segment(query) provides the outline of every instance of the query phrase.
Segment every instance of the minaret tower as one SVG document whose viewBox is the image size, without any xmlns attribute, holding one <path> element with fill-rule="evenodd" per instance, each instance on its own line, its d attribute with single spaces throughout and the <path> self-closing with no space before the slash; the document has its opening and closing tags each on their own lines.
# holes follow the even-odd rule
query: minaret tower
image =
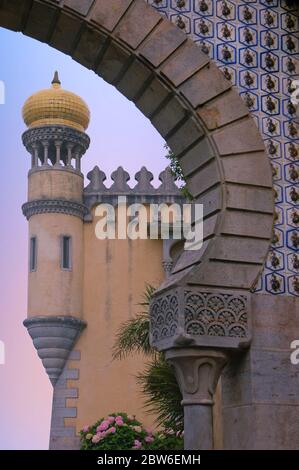
<svg viewBox="0 0 299 470">
<path fill-rule="evenodd" d="M 81 172 L 81 159 L 89 146 L 90 140 L 85 131 L 88 127 L 90 116 L 89 109 L 82 99 L 69 91 L 63 90 L 56 71 L 51 89 L 42 90 L 29 97 L 23 108 L 23 117 L 28 129 L 23 135 L 23 144 L 31 155 L 31 168 L 28 175 L 28 202 L 23 205 L 23 212 L 29 222 L 29 252 L 28 317 L 24 322 L 53 385 L 57 382 L 70 352 L 82 330 L 86 325 L 83 319 L 82 304 L 83 260 L 83 220 L 86 210 L 83 204 L 83 176 Z"/>
</svg>

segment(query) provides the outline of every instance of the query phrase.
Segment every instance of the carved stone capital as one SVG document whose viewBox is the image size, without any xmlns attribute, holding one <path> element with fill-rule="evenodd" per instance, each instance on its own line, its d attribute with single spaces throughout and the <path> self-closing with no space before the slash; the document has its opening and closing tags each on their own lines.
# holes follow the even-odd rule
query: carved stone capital
<svg viewBox="0 0 299 470">
<path fill-rule="evenodd" d="M 220 375 L 228 360 L 228 355 L 224 352 L 220 350 L 214 350 L 194 348 L 180 348 L 166 351 L 166 359 L 174 366 L 177 380 L 183 397 L 182 405 L 207 405 L 212 406 L 214 402 L 213 398 Z"/>
</svg>

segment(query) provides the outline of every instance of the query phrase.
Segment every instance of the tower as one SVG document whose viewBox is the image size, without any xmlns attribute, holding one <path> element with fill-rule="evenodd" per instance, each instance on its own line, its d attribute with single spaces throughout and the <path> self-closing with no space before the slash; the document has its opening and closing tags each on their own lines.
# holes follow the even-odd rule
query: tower
<svg viewBox="0 0 299 470">
<path fill-rule="evenodd" d="M 60 376 L 70 352 L 83 329 L 86 325 L 82 318 L 83 244 L 83 220 L 86 210 L 83 201 L 83 190 L 84 182 L 81 170 L 81 159 L 89 146 L 90 140 L 85 131 L 88 127 L 90 116 L 88 107 L 80 97 L 62 88 L 56 71 L 51 88 L 39 91 L 28 98 L 23 107 L 23 119 L 28 128 L 23 135 L 23 144 L 31 155 L 31 168 L 28 175 L 28 200 L 23 206 L 23 212 L 29 223 L 29 270 L 28 293 L 28 317 L 24 322 L 51 381 L 54 386 Z"/>
</svg>

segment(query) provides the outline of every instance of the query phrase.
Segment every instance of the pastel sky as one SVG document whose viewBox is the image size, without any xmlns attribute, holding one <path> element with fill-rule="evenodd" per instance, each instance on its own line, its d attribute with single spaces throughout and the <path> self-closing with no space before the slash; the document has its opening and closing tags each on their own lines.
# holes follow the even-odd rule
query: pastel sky
<svg viewBox="0 0 299 470">
<path fill-rule="evenodd" d="M 85 175 L 96 163 L 108 175 L 121 164 L 132 176 L 144 165 L 154 173 L 156 185 L 159 173 L 166 167 L 164 142 L 146 118 L 125 98 L 117 91 L 97 76 L 58 51 L 25 36 L 0 28 L 0 79 L 5 85 L 5 104 L 0 106 L 0 126 L 1 144 L 0 149 L 1 183 L 0 215 L 1 219 L 0 246 L 1 277 L 0 282 L 0 340 L 5 343 L 5 364 L 0 366 L 0 449 L 48 449 L 52 391 L 51 386 L 27 332 L 22 323 L 26 316 L 27 290 L 27 223 L 21 212 L 21 206 L 26 200 L 27 180 L 30 158 L 22 144 L 21 136 L 25 129 L 21 114 L 23 104 L 29 95 L 43 88 L 49 87 L 55 70 L 58 69 L 63 87 L 80 95 L 89 105 L 91 112 L 91 122 L 88 133 L 91 138 L 91 147 L 83 161 L 83 171 Z"/>
</svg>

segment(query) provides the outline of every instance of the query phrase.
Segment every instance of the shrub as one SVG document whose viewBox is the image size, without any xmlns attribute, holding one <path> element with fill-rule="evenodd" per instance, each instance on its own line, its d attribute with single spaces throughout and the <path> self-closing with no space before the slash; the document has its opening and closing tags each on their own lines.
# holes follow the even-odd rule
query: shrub
<svg viewBox="0 0 299 470">
<path fill-rule="evenodd" d="M 153 449 L 166 450 L 177 450 L 183 448 L 183 440 L 181 435 L 177 435 L 168 431 L 166 432 L 158 432 L 154 433 L 149 429 L 144 428 L 140 422 L 133 416 L 129 416 L 125 413 L 114 413 L 100 420 L 91 426 L 85 426 L 80 433 L 81 437 L 81 450 L 123 450 L 140 449 L 149 450 Z"/>
</svg>

